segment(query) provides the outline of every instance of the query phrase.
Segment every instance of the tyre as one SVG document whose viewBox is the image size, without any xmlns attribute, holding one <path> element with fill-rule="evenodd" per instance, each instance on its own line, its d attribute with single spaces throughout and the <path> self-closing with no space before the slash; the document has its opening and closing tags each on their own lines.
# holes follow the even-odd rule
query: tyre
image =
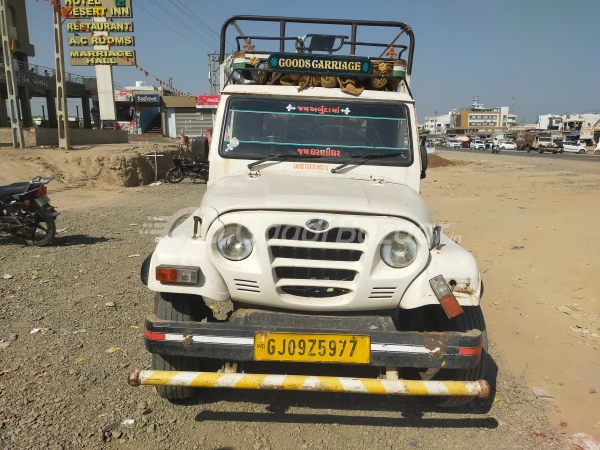
<svg viewBox="0 0 600 450">
<path fill-rule="evenodd" d="M 528 147 L 526 149 L 526 153 L 530 153 L 531 149 L 532 148 Z"/>
<path fill-rule="evenodd" d="M 421 372 L 421 379 L 427 380 L 448 381 L 473 381 L 484 379 L 487 373 L 488 363 L 488 345 L 485 321 L 480 307 L 468 306 L 463 308 L 464 313 L 454 319 L 450 320 L 446 317 L 439 307 L 435 309 L 437 316 L 436 321 L 438 330 L 465 332 L 476 329 L 482 331 L 482 350 L 479 362 L 476 367 L 469 369 L 441 369 L 431 375 L 431 371 Z M 466 405 L 475 399 L 475 397 L 430 397 L 430 399 L 436 406 L 452 408 Z"/>
<path fill-rule="evenodd" d="M 587 152 L 583 149 L 580 149 L 579 152 L 579 154 L 584 154 Z"/>
<path fill-rule="evenodd" d="M 553 150 L 552 152 L 553 154 L 557 154 L 559 152 L 557 150 Z"/>
<path fill-rule="evenodd" d="M 198 321 L 202 319 L 202 310 L 206 307 L 201 297 L 191 295 L 167 293 L 161 293 L 157 292 L 155 298 L 154 311 L 159 319 L 173 321 Z M 175 371 L 198 371 L 200 359 L 174 355 L 164 355 L 152 354 L 152 370 Z M 156 386 L 157 393 L 163 398 L 172 401 L 184 400 L 192 397 L 196 390 L 195 388 L 176 386 Z"/>
<path fill-rule="evenodd" d="M 184 178 L 184 176 L 181 170 L 181 169 L 174 167 L 176 168 L 171 168 L 167 173 L 166 178 L 169 183 L 177 183 L 181 182 Z"/>
<path fill-rule="evenodd" d="M 542 154 L 544 153 L 544 149 L 543 147 L 539 147 L 537 151 L 538 153 Z"/>
<path fill-rule="evenodd" d="M 42 220 L 36 223 L 34 227 L 26 227 L 28 228 L 22 236 L 26 244 L 29 246 L 43 247 L 51 243 L 56 235 L 56 227 L 54 218 L 50 214 L 44 207 L 38 207 L 36 204 L 36 209 Z"/>
</svg>

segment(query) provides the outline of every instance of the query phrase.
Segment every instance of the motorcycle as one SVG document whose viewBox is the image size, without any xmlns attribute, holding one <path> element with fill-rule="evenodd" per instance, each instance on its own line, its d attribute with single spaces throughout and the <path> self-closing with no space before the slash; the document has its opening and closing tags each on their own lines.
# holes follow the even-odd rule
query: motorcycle
<svg viewBox="0 0 600 450">
<path fill-rule="evenodd" d="M 180 156 L 174 156 L 173 161 L 174 167 L 167 172 L 166 179 L 169 183 L 179 183 L 185 178 L 190 178 L 194 180 L 198 179 L 207 181 L 209 172 L 208 163 L 196 163 L 187 158 Z"/>
<path fill-rule="evenodd" d="M 56 232 L 55 219 L 59 214 L 50 203 L 46 186 L 53 178 L 42 178 L 38 175 L 29 182 L 14 183 L 6 186 L 0 186 L 0 231 L 11 234 L 24 240 L 27 245 L 41 247 L 50 244 L 54 239 Z"/>
</svg>

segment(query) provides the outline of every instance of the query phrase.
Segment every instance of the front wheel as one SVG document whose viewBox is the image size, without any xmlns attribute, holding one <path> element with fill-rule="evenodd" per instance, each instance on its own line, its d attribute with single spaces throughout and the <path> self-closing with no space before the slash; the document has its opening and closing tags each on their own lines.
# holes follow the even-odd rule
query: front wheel
<svg viewBox="0 0 600 450">
<path fill-rule="evenodd" d="M 579 152 L 579 154 L 584 154 L 587 152 L 585 150 L 581 149 Z"/>
<path fill-rule="evenodd" d="M 488 345 L 485 321 L 480 307 L 469 306 L 471 307 L 463 307 L 464 313 L 454 319 L 450 320 L 440 314 L 437 321 L 439 328 L 444 331 L 452 331 L 467 332 L 471 330 L 479 330 L 482 334 L 482 348 L 481 355 L 478 365 L 470 369 L 442 369 L 435 371 L 429 370 L 425 372 L 421 372 L 421 379 L 427 380 L 450 381 L 475 381 L 484 379 L 487 373 L 488 363 Z M 465 405 L 473 401 L 476 397 L 431 397 L 431 399 L 437 406 L 444 407 L 457 407 Z"/>
<path fill-rule="evenodd" d="M 166 293 L 157 292 L 155 298 L 154 311 L 157 317 L 162 320 L 182 322 L 191 321 L 200 321 L 210 314 L 210 309 L 206 306 L 202 297 L 193 295 Z M 169 371 L 199 371 L 201 364 L 206 371 L 201 359 L 174 355 L 166 355 L 152 354 L 152 366 L 153 370 Z M 194 388 L 179 386 L 156 386 L 157 393 L 163 398 L 173 402 L 186 399 L 193 397 L 197 390 Z"/>
<path fill-rule="evenodd" d="M 174 167 L 167 172 L 166 178 L 169 183 L 177 183 L 181 182 L 184 178 L 183 172 L 180 168 Z"/>
</svg>

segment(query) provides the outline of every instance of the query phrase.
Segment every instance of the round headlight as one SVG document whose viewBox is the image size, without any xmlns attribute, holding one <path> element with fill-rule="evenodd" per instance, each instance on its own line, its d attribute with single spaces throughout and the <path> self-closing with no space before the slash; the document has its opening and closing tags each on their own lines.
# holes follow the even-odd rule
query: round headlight
<svg viewBox="0 0 600 450">
<path fill-rule="evenodd" d="M 217 248 L 222 255 L 229 260 L 238 261 L 245 259 L 251 254 L 253 247 L 253 237 L 250 231 L 244 226 L 237 224 L 229 224 L 219 234 L 217 238 Z"/>
<path fill-rule="evenodd" d="M 405 232 L 398 231 L 388 234 L 382 243 L 380 251 L 382 260 L 389 266 L 395 268 L 403 268 L 408 266 L 414 262 L 417 256 L 418 250 L 417 242 L 413 236 Z"/>
</svg>

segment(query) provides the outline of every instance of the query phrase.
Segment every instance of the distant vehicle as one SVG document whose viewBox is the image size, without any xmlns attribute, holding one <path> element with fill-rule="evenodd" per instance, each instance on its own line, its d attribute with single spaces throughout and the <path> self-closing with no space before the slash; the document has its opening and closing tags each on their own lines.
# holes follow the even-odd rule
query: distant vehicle
<svg viewBox="0 0 600 450">
<path fill-rule="evenodd" d="M 453 148 L 461 148 L 462 146 L 460 141 L 450 140 L 452 141 L 448 141 L 447 144 L 448 148 L 452 149 Z"/>
<path fill-rule="evenodd" d="M 470 145 L 470 148 L 480 150 L 485 150 L 486 146 L 484 142 L 480 140 L 474 140 L 476 141 L 472 141 Z"/>
<path fill-rule="evenodd" d="M 587 153 L 587 149 L 585 141 L 581 140 L 576 140 L 578 141 L 563 141 L 563 149 L 565 152 L 569 152 L 574 153 L 583 154 Z"/>
<path fill-rule="evenodd" d="M 550 135 L 546 131 L 545 133 L 527 132 L 525 135 L 525 147 L 528 154 L 531 150 L 535 150 L 539 153 L 543 153 L 546 151 L 552 151 L 553 155 L 559 152 L 559 148 Z"/>
<path fill-rule="evenodd" d="M 502 149 L 509 149 L 516 150 L 517 148 L 517 147 L 516 143 L 508 141 L 504 141 L 500 143 L 499 148 Z"/>
<path fill-rule="evenodd" d="M 435 152 L 435 145 L 434 141 L 426 140 L 425 145 L 427 153 L 428 154 L 434 154 Z"/>
<path fill-rule="evenodd" d="M 599 142 L 596 147 L 594 151 L 595 156 L 596 154 L 600 154 L 600 142 Z"/>
</svg>

